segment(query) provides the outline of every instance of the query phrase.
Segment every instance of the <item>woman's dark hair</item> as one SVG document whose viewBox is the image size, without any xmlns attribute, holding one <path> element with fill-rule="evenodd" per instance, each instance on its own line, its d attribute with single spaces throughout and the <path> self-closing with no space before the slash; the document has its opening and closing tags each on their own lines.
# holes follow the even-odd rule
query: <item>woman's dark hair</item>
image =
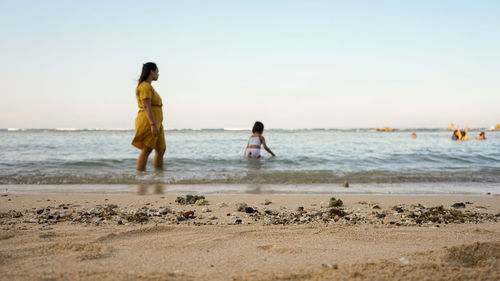
<svg viewBox="0 0 500 281">
<path fill-rule="evenodd" d="M 262 122 L 258 121 L 256 121 L 253 127 L 252 132 L 253 133 L 258 133 L 256 132 L 262 133 L 264 130 L 264 124 Z"/>
<path fill-rule="evenodd" d="M 151 62 L 146 62 L 148 63 L 143 64 L 142 71 L 140 77 L 138 81 L 138 85 L 143 82 L 146 81 L 151 71 L 154 71 L 158 69 L 155 63 Z"/>
<path fill-rule="evenodd" d="M 458 140 L 458 130 L 454 130 L 453 134 L 452 135 L 452 140 Z"/>
</svg>

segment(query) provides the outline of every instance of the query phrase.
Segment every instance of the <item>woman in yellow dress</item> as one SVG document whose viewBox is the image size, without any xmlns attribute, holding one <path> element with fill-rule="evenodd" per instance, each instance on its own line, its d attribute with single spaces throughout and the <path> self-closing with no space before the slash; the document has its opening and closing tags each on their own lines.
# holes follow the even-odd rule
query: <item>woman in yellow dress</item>
<svg viewBox="0 0 500 281">
<path fill-rule="evenodd" d="M 163 158 L 166 147 L 163 124 L 162 101 L 160 97 L 151 85 L 151 81 L 157 81 L 159 76 L 159 71 L 155 63 L 149 62 L 143 65 L 142 71 L 136 91 L 136 96 L 138 104 L 139 110 L 135 123 L 135 136 L 132 142 L 134 146 L 142 150 L 137 160 L 137 170 L 144 171 L 146 167 L 148 157 L 154 148 L 155 152 L 153 163 L 155 168 L 163 168 Z"/>
</svg>

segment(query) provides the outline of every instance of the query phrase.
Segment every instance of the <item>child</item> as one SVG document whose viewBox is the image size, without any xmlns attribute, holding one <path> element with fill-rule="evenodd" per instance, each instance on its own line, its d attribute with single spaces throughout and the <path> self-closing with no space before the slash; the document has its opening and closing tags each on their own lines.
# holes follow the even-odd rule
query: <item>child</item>
<svg viewBox="0 0 500 281">
<path fill-rule="evenodd" d="M 264 148 L 264 149 L 274 157 L 276 156 L 267 146 L 264 138 L 262 135 L 264 130 L 264 126 L 262 122 L 256 121 L 253 127 L 252 131 L 252 135 L 249 139 L 248 144 L 244 152 L 245 158 L 259 158 L 261 157 L 260 152 L 260 148 L 262 144 Z"/>
</svg>

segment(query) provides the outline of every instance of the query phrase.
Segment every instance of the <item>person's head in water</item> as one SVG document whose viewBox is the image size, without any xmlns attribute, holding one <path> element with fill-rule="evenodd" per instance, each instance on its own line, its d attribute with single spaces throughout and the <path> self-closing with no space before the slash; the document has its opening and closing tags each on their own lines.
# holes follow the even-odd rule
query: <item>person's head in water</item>
<svg viewBox="0 0 500 281">
<path fill-rule="evenodd" d="M 264 130 L 264 124 L 262 122 L 258 121 L 256 121 L 252 129 L 252 133 L 257 133 L 262 134 Z"/>
<path fill-rule="evenodd" d="M 412 133 L 411 138 L 414 139 L 417 137 L 415 133 Z"/>
<path fill-rule="evenodd" d="M 485 140 L 485 133 L 483 132 L 481 132 L 477 138 L 476 136 L 476 139 L 481 140 Z"/>
<path fill-rule="evenodd" d="M 145 81 L 154 81 L 158 80 L 159 74 L 159 70 L 156 64 L 152 62 L 148 62 L 144 64 L 143 63 L 142 71 L 140 77 L 138 81 L 138 85 Z"/>
</svg>

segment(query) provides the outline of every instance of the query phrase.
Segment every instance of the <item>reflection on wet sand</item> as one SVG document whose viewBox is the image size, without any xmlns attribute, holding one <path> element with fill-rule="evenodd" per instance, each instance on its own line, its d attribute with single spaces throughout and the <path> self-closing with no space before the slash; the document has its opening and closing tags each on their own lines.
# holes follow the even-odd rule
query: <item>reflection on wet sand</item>
<svg viewBox="0 0 500 281">
<path fill-rule="evenodd" d="M 246 191 L 244 192 L 247 193 L 254 194 L 258 194 L 262 193 L 262 185 L 258 184 L 249 184 Z"/>
<path fill-rule="evenodd" d="M 247 175 L 248 179 L 251 181 L 258 177 L 259 175 L 259 171 L 262 167 L 263 165 L 260 159 L 248 159 L 247 166 L 248 170 Z M 258 184 L 249 184 L 246 189 L 245 193 L 256 194 L 260 194 L 262 191 L 262 185 Z"/>
<path fill-rule="evenodd" d="M 164 190 L 166 189 L 166 185 L 164 184 L 158 183 L 156 184 L 139 184 L 138 187 L 137 191 L 137 195 L 156 194 L 164 194 Z"/>
</svg>

